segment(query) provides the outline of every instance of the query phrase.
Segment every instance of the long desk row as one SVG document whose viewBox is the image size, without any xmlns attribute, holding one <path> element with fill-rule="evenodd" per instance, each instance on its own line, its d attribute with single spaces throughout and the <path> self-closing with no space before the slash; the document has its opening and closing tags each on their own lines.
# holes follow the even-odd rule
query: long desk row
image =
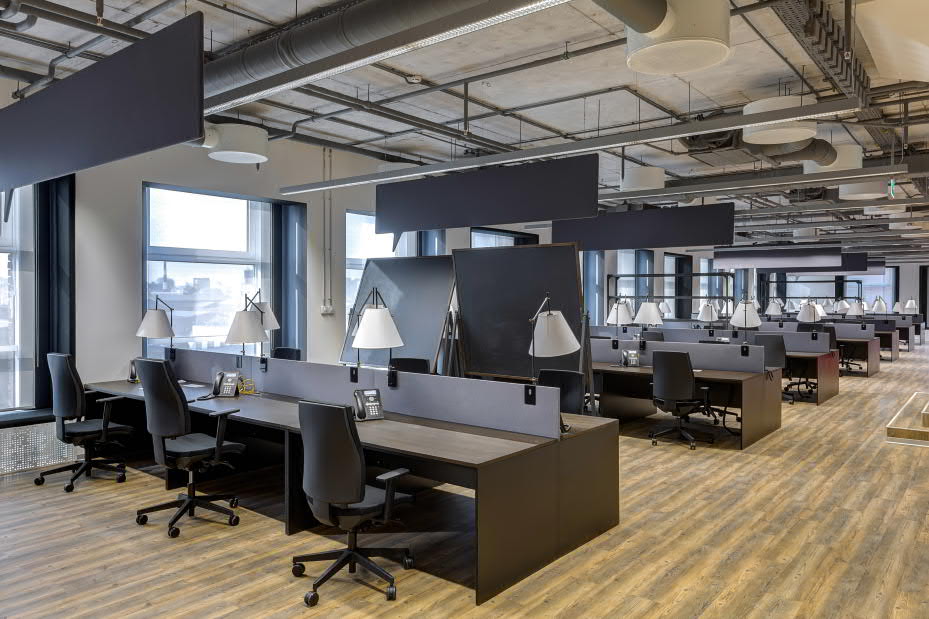
<svg viewBox="0 0 929 619">
<path fill-rule="evenodd" d="M 475 601 L 480 604 L 559 557 L 619 523 L 618 426 L 616 420 L 574 415 L 564 415 L 571 428 L 560 440 L 388 413 L 386 419 L 356 424 L 369 466 L 409 469 L 414 476 L 473 489 L 475 517 Z M 302 448 L 296 398 L 264 394 L 198 401 L 189 406 L 194 413 L 207 413 L 237 409 L 230 417 L 229 435 L 245 442 L 252 429 L 259 428 L 283 445 L 284 529 L 287 536 L 316 525 L 302 489 Z M 144 399 L 141 387 L 123 380 L 88 384 L 89 389 L 138 401 Z M 166 476 L 168 489 L 184 486 L 186 474 Z M 206 386 L 187 386 L 184 392 L 192 399 L 207 393 Z M 144 428 L 143 419 L 133 425 Z"/>
</svg>

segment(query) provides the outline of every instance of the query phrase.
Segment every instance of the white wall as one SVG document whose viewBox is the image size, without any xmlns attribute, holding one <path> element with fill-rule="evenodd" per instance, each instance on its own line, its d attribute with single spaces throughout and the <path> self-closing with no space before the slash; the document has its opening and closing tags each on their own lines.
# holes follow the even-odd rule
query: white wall
<svg viewBox="0 0 929 619">
<path fill-rule="evenodd" d="M 905 302 L 911 298 L 915 299 L 919 301 L 919 264 L 899 264 L 900 284 L 900 288 L 899 292 L 901 301 Z"/>
</svg>

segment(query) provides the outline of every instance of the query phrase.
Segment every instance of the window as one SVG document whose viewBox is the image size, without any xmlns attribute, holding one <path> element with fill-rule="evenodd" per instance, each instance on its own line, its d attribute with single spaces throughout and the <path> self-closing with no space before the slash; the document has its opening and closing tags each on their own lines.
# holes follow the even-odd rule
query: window
<svg viewBox="0 0 929 619">
<path fill-rule="evenodd" d="M 444 229 L 436 230 L 421 231 L 417 233 L 417 242 L 418 246 L 417 251 L 417 256 L 438 256 L 446 254 L 446 234 Z"/>
<path fill-rule="evenodd" d="M 836 289 L 835 278 L 829 276 L 819 275 L 803 275 L 786 273 L 786 284 L 787 296 L 793 301 L 795 305 L 799 305 L 800 301 L 810 297 L 815 300 L 834 299 L 836 294 Z M 857 286 L 855 286 L 856 293 L 857 295 Z"/>
<path fill-rule="evenodd" d="M 496 247 L 503 247 L 519 245 L 527 245 L 538 244 L 539 238 L 536 234 L 525 233 L 499 229 L 489 228 L 471 228 L 471 248 Z"/>
<path fill-rule="evenodd" d="M 876 296 L 882 296 L 890 311 L 897 300 L 895 281 L 896 281 L 896 267 L 885 267 L 883 274 L 850 276 L 845 283 L 845 297 L 857 297 L 859 290 L 858 284 L 852 282 L 861 281 L 861 298 L 869 303 L 870 307 Z"/>
<path fill-rule="evenodd" d="M 271 301 L 270 234 L 270 206 L 267 202 L 148 186 L 145 188 L 147 229 L 145 295 L 145 308 L 153 308 L 158 297 L 173 308 L 174 343 L 176 347 L 231 352 L 238 352 L 242 347 L 224 343 L 236 310 L 244 309 L 245 295 L 253 295 L 261 288 L 263 300 Z M 145 342 L 145 356 L 161 358 L 169 340 L 152 339 Z M 260 344 L 246 345 L 247 354 L 259 354 Z"/>
<path fill-rule="evenodd" d="M 701 276 L 697 278 L 698 287 L 697 296 L 702 297 L 712 296 L 715 293 L 711 293 L 711 284 L 712 280 L 717 280 L 721 278 Z M 706 258 L 698 258 L 698 272 L 703 273 L 708 273 L 712 272 L 712 259 Z M 692 313 L 698 313 L 707 299 L 703 298 L 699 299 L 694 299 L 692 305 Z"/>
<path fill-rule="evenodd" d="M 346 284 L 345 291 L 346 313 L 346 325 L 355 302 L 366 261 L 370 258 L 389 257 L 395 255 L 393 248 L 393 234 L 375 234 L 375 217 L 373 213 L 349 211 L 346 214 Z M 398 249 L 405 244 L 399 243 Z"/>
<path fill-rule="evenodd" d="M 604 283 L 604 251 L 599 251 L 581 251 L 584 300 L 586 310 L 589 314 L 589 321 L 591 325 L 603 325 L 606 317 L 603 313 L 604 309 L 603 287 Z"/>
<path fill-rule="evenodd" d="M 676 297 L 678 278 L 666 277 L 662 278 L 663 288 L 662 295 L 666 297 Z M 678 261 L 677 257 L 666 253 L 663 258 L 663 273 L 668 275 L 677 273 L 678 269 L 677 265 Z M 663 315 L 664 318 L 677 318 L 675 310 L 676 300 L 672 298 L 661 299 L 670 307 L 671 312 Z"/>
<path fill-rule="evenodd" d="M 651 250 L 635 250 L 635 273 L 638 275 L 654 273 L 654 252 Z M 639 305 L 643 302 L 653 300 L 653 278 L 644 277 L 635 279 L 635 293 L 638 298 L 635 299 L 635 309 L 638 310 Z"/>
<path fill-rule="evenodd" d="M 35 322 L 34 221 L 33 187 L 29 186 L 14 191 L 10 219 L 0 226 L 0 411 L 34 407 Z"/>
</svg>

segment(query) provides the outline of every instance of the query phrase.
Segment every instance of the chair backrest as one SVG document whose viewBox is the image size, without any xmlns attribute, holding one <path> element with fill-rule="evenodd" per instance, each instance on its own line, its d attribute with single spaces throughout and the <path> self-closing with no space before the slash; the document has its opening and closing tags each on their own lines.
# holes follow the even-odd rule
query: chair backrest
<svg viewBox="0 0 929 619">
<path fill-rule="evenodd" d="M 835 326 L 824 326 L 823 331 L 828 334 L 829 340 L 829 346 L 830 350 L 838 349 L 837 338 L 837 334 Z"/>
<path fill-rule="evenodd" d="M 783 334 L 758 333 L 755 337 L 755 344 L 763 346 L 764 352 L 764 364 L 766 368 L 778 368 L 783 369 L 786 365 L 786 347 Z"/>
<path fill-rule="evenodd" d="M 662 342 L 665 340 L 663 332 L 658 331 L 643 331 L 641 335 L 645 341 Z"/>
<path fill-rule="evenodd" d="M 656 351 L 652 353 L 653 373 L 653 395 L 655 399 L 670 403 L 680 401 L 693 400 L 695 396 L 695 380 L 689 354 L 685 352 L 669 351 Z"/>
<path fill-rule="evenodd" d="M 75 367 L 73 356 L 69 354 L 53 353 L 48 353 L 47 357 L 52 385 L 52 407 L 54 416 L 58 419 L 82 419 L 86 412 L 86 399 L 84 395 L 84 387 Z"/>
<path fill-rule="evenodd" d="M 301 351 L 299 348 L 283 347 L 277 347 L 272 350 L 271 357 L 276 359 L 280 359 L 300 361 L 301 359 Z"/>
<path fill-rule="evenodd" d="M 336 524 L 330 512 L 330 505 L 342 505 L 362 501 L 365 493 L 365 463 L 363 451 L 357 432 L 351 407 L 304 401 L 299 401 L 298 412 L 304 455 L 303 488 L 315 517 L 328 525 Z"/>
<path fill-rule="evenodd" d="M 538 375 L 538 384 L 543 386 L 560 388 L 560 413 L 583 414 L 585 401 L 584 374 L 578 371 L 549 369 L 541 369 Z"/>
<path fill-rule="evenodd" d="M 430 364 L 427 359 L 413 358 L 392 358 L 390 366 L 399 371 L 414 373 L 428 374 L 430 371 Z"/>
<path fill-rule="evenodd" d="M 148 432 L 155 438 L 171 438 L 191 433 L 191 420 L 186 397 L 178 382 L 171 365 L 168 361 L 140 358 L 136 358 L 135 363 L 138 375 L 142 385 L 145 403 L 147 426 Z"/>
</svg>

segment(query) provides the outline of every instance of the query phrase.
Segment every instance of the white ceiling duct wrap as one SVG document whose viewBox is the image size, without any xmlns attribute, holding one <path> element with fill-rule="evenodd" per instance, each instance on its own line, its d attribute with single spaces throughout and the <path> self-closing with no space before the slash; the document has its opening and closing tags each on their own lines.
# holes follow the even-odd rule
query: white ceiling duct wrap
<svg viewBox="0 0 929 619">
<path fill-rule="evenodd" d="M 747 127 L 743 131 L 743 139 L 746 143 L 763 145 L 774 144 L 786 144 L 815 138 L 817 131 L 816 122 L 796 121 L 785 122 Z M 753 101 L 743 107 L 743 114 L 753 114 L 792 108 L 801 107 L 803 103 L 801 96 L 790 95 Z"/>
</svg>

